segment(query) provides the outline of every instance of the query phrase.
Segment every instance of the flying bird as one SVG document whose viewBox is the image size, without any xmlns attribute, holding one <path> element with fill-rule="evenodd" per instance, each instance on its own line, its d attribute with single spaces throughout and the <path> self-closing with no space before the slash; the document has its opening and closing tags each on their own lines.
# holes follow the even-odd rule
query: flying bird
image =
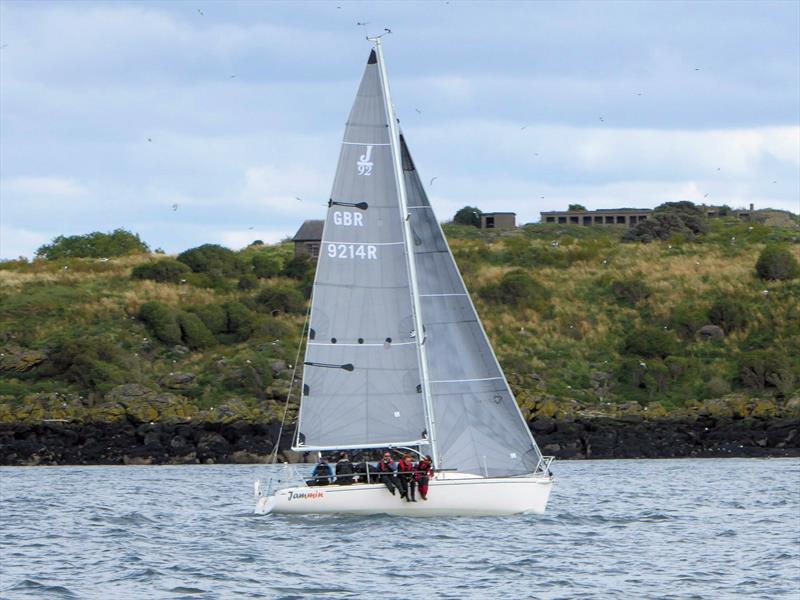
<svg viewBox="0 0 800 600">
<path fill-rule="evenodd" d="M 602 117 L 603 116 L 599 117 L 599 120 L 602 122 L 604 122 L 604 118 Z"/>
<path fill-rule="evenodd" d="M 707 193 L 702 197 L 707 198 L 709 195 L 709 193 Z"/>
<path fill-rule="evenodd" d="M 432 177 L 429 183 L 429 187 L 431 187 L 432 186 L 434 182 L 438 177 Z"/>
<path fill-rule="evenodd" d="M 152 142 L 152 138 L 148 137 L 147 140 L 148 142 Z"/>
<path fill-rule="evenodd" d="M 255 228 L 252 226 L 248 228 L 248 230 L 252 230 Z"/>
<path fill-rule="evenodd" d="M 176 212 L 179 206 L 176 202 L 175 204 L 172 204 L 172 210 Z"/>
<path fill-rule="evenodd" d="M 229 78 L 233 79 L 231 78 L 236 78 L 236 75 L 234 74 L 229 76 L 231 77 Z"/>
<path fill-rule="evenodd" d="M 359 26 L 365 26 L 369 24 L 369 22 L 357 22 L 356 25 Z"/>
<path fill-rule="evenodd" d="M 204 14 L 202 10 L 198 8 L 197 11 L 200 16 L 204 16 Z"/>
<path fill-rule="evenodd" d="M 419 114 L 421 114 L 421 113 L 420 109 L 416 108 L 415 107 L 415 111 Z"/>
<path fill-rule="evenodd" d="M 392 30 L 388 28 L 384 28 L 385 33 L 390 34 L 392 33 Z"/>
<path fill-rule="evenodd" d="M 302 202 L 302 198 L 298 197 L 295 197 L 296 200 L 300 202 Z"/>
<path fill-rule="evenodd" d="M 524 130 L 527 129 L 528 126 L 526 124 L 524 127 L 523 125 L 520 129 L 520 130 Z"/>
</svg>

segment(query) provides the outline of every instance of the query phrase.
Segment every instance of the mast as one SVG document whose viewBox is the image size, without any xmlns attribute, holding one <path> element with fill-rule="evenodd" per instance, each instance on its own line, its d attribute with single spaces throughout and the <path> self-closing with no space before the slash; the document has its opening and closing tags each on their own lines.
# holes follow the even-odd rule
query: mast
<svg viewBox="0 0 800 600">
<path fill-rule="evenodd" d="M 411 289 L 413 315 L 422 383 L 422 390 L 427 423 L 427 431 L 434 465 L 440 468 L 436 438 L 436 428 L 434 411 L 431 402 L 431 398 L 424 330 L 422 322 L 413 240 L 404 179 L 397 121 L 392 104 L 380 37 L 367 38 L 374 43 L 377 55 L 380 77 L 386 105 L 386 113 L 390 135 L 394 172 L 399 199 Z"/>
</svg>

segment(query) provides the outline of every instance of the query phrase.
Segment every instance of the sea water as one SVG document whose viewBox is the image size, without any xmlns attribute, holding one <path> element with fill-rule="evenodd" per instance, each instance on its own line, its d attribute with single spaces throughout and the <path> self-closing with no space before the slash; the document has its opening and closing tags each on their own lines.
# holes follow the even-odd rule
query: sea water
<svg viewBox="0 0 800 600">
<path fill-rule="evenodd" d="M 272 466 L 133 466 L 0 468 L 0 598 L 21 598 L 351 598 L 759 598 L 800 598 L 800 459 L 689 459 L 564 462 L 554 464 L 557 479 L 546 515 L 468 518 L 420 518 L 332 516 L 254 516 L 253 479 L 268 476 Z"/>
</svg>

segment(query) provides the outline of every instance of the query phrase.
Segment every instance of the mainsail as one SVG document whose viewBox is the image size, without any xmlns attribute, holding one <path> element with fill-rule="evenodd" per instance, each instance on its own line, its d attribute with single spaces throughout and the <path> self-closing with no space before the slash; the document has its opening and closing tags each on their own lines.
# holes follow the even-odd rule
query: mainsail
<svg viewBox="0 0 800 600">
<path fill-rule="evenodd" d="M 403 136 L 397 133 L 382 62 L 373 49 L 347 124 L 324 228 L 314 285 L 296 449 L 370 448 L 431 443 L 438 467 L 495 477 L 533 473 L 542 459 L 492 350 L 420 180 Z"/>
<path fill-rule="evenodd" d="M 426 418 L 424 406 L 402 218 L 395 176 L 386 102 L 376 55 L 372 50 L 347 123 L 325 223 L 314 285 L 296 447 L 300 449 L 379 447 L 425 443 Z"/>
<path fill-rule="evenodd" d="M 417 278 L 425 340 L 430 393 L 436 432 L 436 442 L 439 466 L 489 476 L 506 476 L 534 472 L 541 457 L 493 352 L 426 194 L 404 138 L 401 134 L 403 172 L 414 240 Z"/>
</svg>

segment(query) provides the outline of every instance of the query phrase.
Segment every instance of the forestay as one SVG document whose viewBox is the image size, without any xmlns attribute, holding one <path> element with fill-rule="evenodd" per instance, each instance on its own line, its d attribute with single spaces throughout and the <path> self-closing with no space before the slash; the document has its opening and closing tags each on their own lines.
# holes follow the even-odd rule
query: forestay
<svg viewBox="0 0 800 600">
<path fill-rule="evenodd" d="M 435 217 L 403 137 L 401 137 L 404 178 L 414 240 L 417 277 L 425 339 L 431 400 L 436 424 L 436 443 L 441 467 L 493 477 L 530 473 L 536 469 L 541 455 L 519 410 L 482 327 L 439 224 Z"/>
<path fill-rule="evenodd" d="M 375 51 L 371 53 L 346 127 L 325 224 L 313 292 L 296 449 L 375 447 L 424 443 L 426 422 L 413 320 L 409 276 L 397 188 L 392 163 L 391 141 L 387 123 L 387 113 Z"/>
</svg>

